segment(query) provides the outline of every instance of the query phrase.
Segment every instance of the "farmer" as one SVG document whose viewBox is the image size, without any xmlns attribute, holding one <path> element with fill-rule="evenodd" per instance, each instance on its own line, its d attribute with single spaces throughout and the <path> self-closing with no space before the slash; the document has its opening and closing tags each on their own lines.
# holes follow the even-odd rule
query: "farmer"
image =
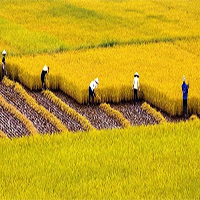
<svg viewBox="0 0 200 200">
<path fill-rule="evenodd" d="M 187 100 L 188 94 L 189 84 L 188 82 L 188 86 L 185 82 L 185 76 L 183 76 L 182 92 L 183 94 L 183 116 L 186 120 L 187 114 Z"/>
<path fill-rule="evenodd" d="M 4 78 L 5 74 L 5 60 L 6 52 L 7 51 L 3 50 L 2 55 L 3 55 L 2 62 L 2 80 Z"/>
<path fill-rule="evenodd" d="M 88 106 L 90 103 L 90 97 L 92 97 L 92 102 L 94 105 L 94 95 L 96 98 L 96 95 L 94 89 L 97 88 L 97 84 L 99 84 L 98 78 L 95 79 L 95 80 L 90 83 L 89 88 L 89 101 Z"/>
<path fill-rule="evenodd" d="M 132 91 L 134 88 L 134 106 L 136 102 L 137 104 L 138 98 L 138 88 L 140 91 L 139 84 L 139 74 L 136 72 L 134 75 L 133 86 L 132 87 Z"/>
<path fill-rule="evenodd" d="M 49 67 L 48 67 L 45 65 L 42 71 L 41 75 L 42 89 L 46 89 L 45 76 L 48 72 L 49 74 Z"/>
</svg>

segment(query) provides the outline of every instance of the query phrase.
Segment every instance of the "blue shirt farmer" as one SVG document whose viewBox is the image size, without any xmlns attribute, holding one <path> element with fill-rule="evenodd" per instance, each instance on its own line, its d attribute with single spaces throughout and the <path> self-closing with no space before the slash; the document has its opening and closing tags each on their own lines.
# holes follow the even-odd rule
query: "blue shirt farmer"
<svg viewBox="0 0 200 200">
<path fill-rule="evenodd" d="M 184 82 L 182 85 L 183 99 L 186 100 L 187 100 L 188 92 L 188 87 L 186 83 Z"/>
</svg>

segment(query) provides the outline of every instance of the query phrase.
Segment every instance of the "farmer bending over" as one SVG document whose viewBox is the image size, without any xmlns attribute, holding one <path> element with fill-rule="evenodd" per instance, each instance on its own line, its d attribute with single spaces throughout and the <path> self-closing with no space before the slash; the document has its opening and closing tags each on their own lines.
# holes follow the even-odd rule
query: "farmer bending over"
<svg viewBox="0 0 200 200">
<path fill-rule="evenodd" d="M 46 89 L 45 76 L 48 72 L 49 74 L 49 67 L 48 67 L 45 65 L 42 71 L 41 75 L 42 89 Z"/>
<path fill-rule="evenodd" d="M 89 101 L 88 106 L 90 103 L 90 97 L 92 97 L 92 102 L 94 105 L 94 95 L 96 98 L 96 95 L 94 89 L 97 88 L 97 84 L 99 84 L 98 78 L 95 79 L 95 80 L 90 83 L 89 88 Z"/>
</svg>

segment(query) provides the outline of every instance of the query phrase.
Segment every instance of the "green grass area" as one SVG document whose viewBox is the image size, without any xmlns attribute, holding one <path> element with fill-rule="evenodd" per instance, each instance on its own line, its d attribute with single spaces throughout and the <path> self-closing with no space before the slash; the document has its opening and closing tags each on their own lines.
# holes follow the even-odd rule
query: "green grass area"
<svg viewBox="0 0 200 200">
<path fill-rule="evenodd" d="M 200 172 L 199 168 L 200 162 L 200 124 L 197 119 L 196 121 L 182 122 L 178 124 L 167 124 L 152 126 L 133 127 L 129 129 L 121 130 L 107 130 L 87 132 L 74 134 L 70 133 L 29 137 L 11 140 L 5 139 L 0 139 L 0 169 L 1 173 L 0 186 L 0 198 L 3 199 L 198 199 L 200 195 Z"/>
</svg>

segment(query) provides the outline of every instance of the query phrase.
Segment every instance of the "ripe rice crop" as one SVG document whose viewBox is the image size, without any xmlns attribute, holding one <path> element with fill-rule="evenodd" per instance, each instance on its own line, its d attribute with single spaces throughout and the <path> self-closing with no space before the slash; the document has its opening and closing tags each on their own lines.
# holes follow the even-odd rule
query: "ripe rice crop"
<svg viewBox="0 0 200 200">
<path fill-rule="evenodd" d="M 1 171 L 0 188 L 0 199 L 181 199 L 198 199 L 200 195 L 200 181 L 199 177 L 200 155 L 199 147 L 200 145 L 200 120 L 195 120 L 176 124 L 166 123 L 161 125 L 133 127 L 126 129 L 104 130 L 73 134 L 67 133 L 51 135 L 25 137 L 23 138 L 10 140 L 0 139 L 0 167 Z"/>
<path fill-rule="evenodd" d="M 70 49 L 111 46 L 118 44 L 147 43 L 157 41 L 166 41 L 181 40 L 187 38 L 199 38 L 200 26 L 200 19 L 199 12 L 200 2 L 197 0 L 187 1 L 189 0 L 182 0 L 176 1 L 172 0 L 166 1 L 167 0 L 123 1 L 109 1 L 87 0 L 34 0 L 30 1 L 24 0 L 14 0 L 16 1 L 1 0 L 0 25 L 0 47 L 5 49 L 4 46 L 7 46 L 10 54 L 32 54 L 46 52 L 57 52 Z"/>
<path fill-rule="evenodd" d="M 44 96 L 45 96 L 49 99 L 56 105 L 60 107 L 61 109 L 62 110 L 67 114 L 71 116 L 71 117 L 82 125 L 84 130 L 86 131 L 93 130 L 94 128 L 91 124 L 87 119 L 86 117 L 81 115 L 78 113 L 72 108 L 68 105 L 66 104 L 60 99 L 50 91 L 48 90 L 46 90 L 42 92 Z"/>
<path fill-rule="evenodd" d="M 140 84 L 141 92 L 139 92 L 139 96 L 149 102 L 172 115 L 182 115 L 182 93 L 181 88 L 183 75 L 186 75 L 186 82 L 190 84 L 189 92 L 188 109 L 190 113 L 200 113 L 200 71 L 199 64 L 200 60 L 198 55 L 190 51 L 191 47 L 189 47 L 188 42 L 183 41 L 178 43 L 162 43 L 125 46 L 121 46 L 103 49 L 96 49 L 77 51 L 69 51 L 64 53 L 54 54 L 46 54 L 34 56 L 16 57 L 11 57 L 7 58 L 8 62 L 7 68 L 11 77 L 18 80 L 30 89 L 37 89 L 41 88 L 40 74 L 43 67 L 44 63 L 50 66 L 50 70 L 49 79 L 50 89 L 59 89 L 71 96 L 78 102 L 83 104 L 88 102 L 88 88 L 91 81 L 98 77 L 100 82 L 97 91 L 102 102 L 113 102 L 128 101 L 133 99 L 133 95 L 132 86 L 134 74 L 137 70 L 140 76 Z M 198 50 L 197 43 L 200 47 L 200 41 L 190 43 Z"/>
<path fill-rule="evenodd" d="M 143 111 L 144 110 L 156 119 L 156 121 L 162 123 L 166 122 L 166 120 L 162 115 L 160 112 L 158 112 L 148 104 L 149 103 L 144 102 L 141 107 L 142 107 Z"/>
<path fill-rule="evenodd" d="M 41 115 L 53 125 L 57 128 L 58 131 L 66 131 L 67 129 L 57 117 L 51 113 L 41 105 L 37 104 L 36 100 L 29 95 L 28 94 L 24 88 L 18 83 L 14 83 L 16 82 L 10 80 L 5 77 L 3 80 L 3 82 L 6 86 L 10 87 L 14 87 L 14 89 L 21 97 L 21 98 L 25 100 L 27 104 L 31 107 Z"/>
<path fill-rule="evenodd" d="M 8 138 L 6 134 L 0 130 L 0 139 L 3 138 Z"/>
<path fill-rule="evenodd" d="M 119 121 L 123 128 L 127 128 L 130 127 L 130 122 L 124 117 L 122 113 L 117 110 L 114 109 L 110 107 L 110 105 L 105 103 L 101 103 L 100 106 L 101 109 L 110 116 L 114 118 L 118 121 Z"/>
<path fill-rule="evenodd" d="M 7 102 L 2 96 L 1 94 L 0 97 L 0 104 L 3 108 L 7 110 L 15 116 L 13 117 L 15 117 L 24 124 L 26 128 L 30 133 L 31 134 L 38 134 L 38 132 L 36 128 L 34 127 L 33 123 L 29 120 L 12 105 Z"/>
<path fill-rule="evenodd" d="M 194 115 L 193 115 L 188 119 L 191 120 L 199 120 L 198 116 Z"/>
<path fill-rule="evenodd" d="M 35 1 L 20 0 L 12 1 L 2 0 L 0 16 L 0 46 L 8 51 L 8 55 L 16 55 L 20 54 L 20 57 L 7 57 L 7 68 L 9 76 L 19 81 L 32 90 L 41 88 L 40 75 L 42 67 L 46 64 L 50 66 L 50 89 L 60 89 L 75 99 L 78 103 L 87 103 L 89 82 L 98 76 L 100 80 L 99 93 L 102 102 L 116 102 L 132 100 L 134 94 L 131 90 L 134 72 L 138 71 L 140 75 L 141 89 L 140 97 L 172 115 L 182 115 L 181 84 L 182 75 L 186 75 L 186 81 L 190 81 L 188 108 L 190 113 L 200 113 L 199 93 L 200 95 L 199 53 L 200 24 L 199 9 L 200 1 L 195 0 L 191 1 L 186 0 L 174 1 L 157 0 L 135 1 L 97 1 L 85 0 Z M 36 55 L 40 53 L 48 53 L 99 47 L 106 47 L 120 45 L 120 47 L 79 51 L 70 51 L 60 54 L 52 54 Z M 138 44 L 131 46 L 121 46 L 127 44 Z M 21 56 L 23 54 L 31 54 L 32 56 Z"/>
</svg>

